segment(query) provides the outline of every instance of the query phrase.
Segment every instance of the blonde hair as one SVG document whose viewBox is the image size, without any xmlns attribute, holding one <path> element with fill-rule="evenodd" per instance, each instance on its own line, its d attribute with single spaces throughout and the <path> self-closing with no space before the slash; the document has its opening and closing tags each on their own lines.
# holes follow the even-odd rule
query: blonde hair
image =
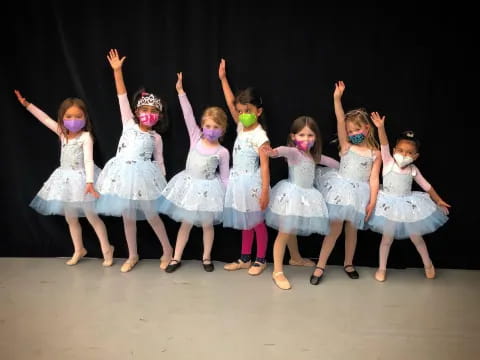
<svg viewBox="0 0 480 360">
<path fill-rule="evenodd" d="M 205 109 L 202 116 L 201 124 L 203 127 L 205 117 L 208 117 L 212 119 L 216 124 L 220 126 L 224 133 L 226 132 L 227 124 L 227 116 L 225 112 L 222 108 L 216 106 L 212 106 Z"/>
<path fill-rule="evenodd" d="M 368 126 L 368 128 L 365 140 L 368 148 L 379 150 L 379 144 L 375 137 L 375 127 L 370 120 L 368 114 L 364 108 L 360 108 L 356 109 L 350 111 L 345 114 L 345 123 L 350 122 L 358 126 Z"/>
</svg>

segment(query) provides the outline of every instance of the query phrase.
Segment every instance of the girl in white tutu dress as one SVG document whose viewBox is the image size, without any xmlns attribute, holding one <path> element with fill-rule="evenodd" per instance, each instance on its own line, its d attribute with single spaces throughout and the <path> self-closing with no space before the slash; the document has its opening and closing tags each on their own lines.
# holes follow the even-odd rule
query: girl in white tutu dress
<svg viewBox="0 0 480 360">
<path fill-rule="evenodd" d="M 168 183 L 162 193 L 162 200 L 160 211 L 181 223 L 178 233 L 175 248 L 174 256 L 165 271 L 171 273 L 181 266 L 181 258 L 193 225 L 203 227 L 203 252 L 202 263 L 205 271 L 210 272 L 215 269 L 211 259 L 211 254 L 214 238 L 214 225 L 219 224 L 223 221 L 223 212 L 225 192 L 225 188 L 228 181 L 229 165 L 229 151 L 219 143 L 219 139 L 224 135 L 227 124 L 227 116 L 223 109 L 216 107 L 209 107 L 204 110 L 201 120 L 201 129 L 196 123 L 192 108 L 183 87 L 183 78 L 182 73 L 178 73 L 176 86 L 185 122 L 190 138 L 190 150 L 187 158 L 186 169 L 175 175 Z"/>
<path fill-rule="evenodd" d="M 30 204 L 33 209 L 44 215 L 63 215 L 67 221 L 74 247 L 74 254 L 65 264 L 74 265 L 87 254 L 82 238 L 82 230 L 78 217 L 86 217 L 99 239 L 104 259 L 103 266 L 111 266 L 113 262 L 113 254 L 114 248 L 109 242 L 106 228 L 104 223 L 95 211 L 95 203 L 99 195 L 95 190 L 94 185 L 100 170 L 93 162 L 93 139 L 91 135 L 91 124 L 85 103 L 79 98 L 67 98 L 61 104 L 58 111 L 58 120 L 54 120 L 33 104 L 27 101 L 16 89 L 15 94 L 22 105 L 47 127 L 60 137 L 61 147 L 60 166 L 52 173 Z"/>
<path fill-rule="evenodd" d="M 222 59 L 219 66 L 219 75 L 225 99 L 231 114 L 237 126 L 237 135 L 232 153 L 233 165 L 230 171 L 229 180 L 225 196 L 223 226 L 242 230 L 242 246 L 240 258 L 235 261 L 224 266 L 224 270 L 233 271 L 243 269 L 248 269 L 248 274 L 255 276 L 261 274 L 266 267 L 266 255 L 268 240 L 268 234 L 264 219 L 264 214 L 269 202 L 270 180 L 269 161 L 268 154 L 261 149 L 270 148 L 268 136 L 261 123 L 264 122 L 263 100 L 254 88 L 248 88 L 241 90 L 235 97 L 232 91 L 226 76 L 226 61 Z M 251 256 L 254 234 L 256 238 L 256 257 L 252 264 Z"/>
<path fill-rule="evenodd" d="M 352 279 L 356 279 L 360 276 L 352 264 L 357 240 L 357 229 L 365 229 L 365 222 L 369 217 L 375 206 L 379 185 L 379 172 L 381 165 L 381 157 L 374 134 L 375 127 L 371 122 L 367 113 L 362 109 L 352 110 L 345 114 L 341 102 L 341 98 L 345 89 L 345 84 L 340 80 L 335 86 L 334 95 L 334 103 L 341 160 L 339 171 L 332 170 L 319 177 L 316 185 L 322 193 L 327 204 L 330 221 L 330 231 L 323 241 L 316 269 L 309 280 L 312 285 L 318 285 L 321 279 L 329 257 L 345 222 L 345 248 L 344 271 Z"/>
<path fill-rule="evenodd" d="M 129 256 L 121 268 L 121 272 L 127 272 L 133 269 L 139 259 L 137 249 L 136 226 L 136 220 L 147 220 L 161 243 L 163 250 L 163 255 L 160 260 L 160 268 L 165 269 L 170 261 L 173 250 L 168 238 L 163 222 L 158 214 L 161 194 L 166 184 L 163 156 L 163 144 L 161 136 L 153 129 L 156 124 L 163 125 L 166 120 L 166 112 L 165 105 L 161 99 L 154 94 L 141 91 L 133 97 L 134 111 L 130 108 L 123 76 L 122 67 L 125 57 L 120 58 L 116 49 L 111 49 L 107 57 L 113 71 L 120 106 L 123 129 L 118 145 L 116 156 L 108 161 L 99 176 L 97 186 L 101 196 L 97 204 L 98 211 L 106 215 L 122 217 L 129 252 Z"/>
<path fill-rule="evenodd" d="M 377 112 L 372 112 L 371 118 L 378 130 L 381 147 L 381 152 L 383 163 L 383 174 L 382 188 L 379 192 L 375 209 L 368 223 L 369 228 L 374 231 L 383 234 L 379 251 L 379 267 L 375 274 L 376 280 L 383 282 L 386 277 L 386 269 L 389 250 L 394 239 L 411 239 L 420 255 L 424 265 L 426 277 L 430 279 L 435 278 L 435 270 L 430 258 L 425 242 L 422 235 L 433 232 L 448 221 L 448 209 L 450 205 L 443 201 L 431 185 L 427 182 L 413 162 L 419 157 L 419 141 L 411 131 L 404 132 L 396 140 L 393 157 L 390 152 L 388 139 L 384 125 L 385 116 L 381 117 Z M 411 190 L 413 179 L 425 192 Z"/>
<path fill-rule="evenodd" d="M 326 235 L 329 231 L 329 223 L 328 210 L 321 192 L 313 186 L 316 164 L 329 165 L 337 163 L 334 159 L 321 155 L 321 143 L 319 129 L 314 119 L 308 116 L 299 116 L 292 124 L 288 140 L 288 146 L 281 146 L 274 149 L 269 152 L 270 157 L 284 157 L 288 160 L 289 178 L 278 182 L 271 190 L 269 206 L 266 211 L 265 219 L 267 225 L 279 231 L 273 247 L 274 268 L 272 277 L 276 285 L 281 289 L 286 290 L 292 287 L 283 272 L 283 263 L 286 246 L 289 240 L 297 235 L 306 236 L 314 233 Z"/>
</svg>

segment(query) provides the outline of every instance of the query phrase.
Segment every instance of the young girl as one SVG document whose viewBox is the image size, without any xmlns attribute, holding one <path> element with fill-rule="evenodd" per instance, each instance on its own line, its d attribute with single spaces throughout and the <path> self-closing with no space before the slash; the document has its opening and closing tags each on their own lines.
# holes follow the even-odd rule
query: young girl
<svg viewBox="0 0 480 360">
<path fill-rule="evenodd" d="M 85 103 L 79 98 L 66 98 L 59 107 L 57 121 L 54 120 L 33 104 L 28 102 L 18 90 L 14 91 L 20 103 L 41 122 L 60 137 L 61 145 L 60 167 L 55 170 L 44 184 L 30 204 L 33 209 L 44 215 L 64 215 L 69 228 L 74 247 L 74 254 L 65 264 L 74 265 L 87 254 L 82 238 L 82 230 L 78 217 L 86 217 L 99 239 L 104 259 L 102 266 L 111 266 L 113 262 L 113 254 L 114 248 L 109 242 L 105 225 L 95 211 L 95 202 L 99 195 L 96 191 L 93 184 L 100 170 L 93 162 L 93 140 L 90 132 L 92 127 Z"/>
<path fill-rule="evenodd" d="M 307 236 L 313 233 L 327 235 L 329 228 L 328 210 L 322 195 L 313 185 L 316 163 L 335 166 L 336 160 L 321 155 L 321 145 L 319 129 L 314 119 L 307 116 L 300 116 L 292 123 L 287 145 L 278 147 L 269 152 L 270 157 L 284 157 L 288 160 L 289 174 L 289 179 L 280 181 L 272 188 L 270 202 L 266 212 L 266 225 L 279 230 L 275 241 L 273 250 L 274 266 L 272 277 L 276 285 L 281 289 L 287 290 L 292 287 L 283 272 L 283 263 L 285 250 L 288 240 L 296 235 Z"/>
<path fill-rule="evenodd" d="M 113 71 L 120 106 L 123 128 L 115 157 L 109 160 L 99 176 L 97 186 L 102 196 L 98 202 L 98 209 L 103 214 L 123 217 L 124 229 L 128 247 L 129 257 L 121 268 L 121 272 L 128 272 L 137 264 L 138 260 L 136 232 L 136 220 L 147 220 L 160 241 L 163 249 L 163 255 L 160 260 L 160 268 L 165 269 L 170 261 L 173 250 L 168 238 L 164 225 L 158 214 L 161 193 L 166 185 L 162 137 L 152 128 L 160 121 L 165 121 L 166 112 L 165 105 L 161 99 L 152 93 L 140 92 L 133 98 L 134 112 L 130 108 L 122 72 L 122 67 L 125 57 L 120 58 L 116 49 L 111 49 L 107 57 Z"/>
<path fill-rule="evenodd" d="M 214 270 L 214 266 L 211 260 L 211 253 L 214 237 L 214 225 L 222 222 L 225 187 L 228 181 L 229 159 L 229 151 L 219 143 L 219 139 L 225 132 L 227 124 L 227 115 L 220 107 L 209 107 L 203 112 L 200 129 L 196 123 L 192 108 L 183 87 L 183 80 L 182 73 L 178 73 L 176 87 L 190 139 L 190 147 L 185 170 L 177 174 L 169 181 L 162 194 L 162 203 L 160 207 L 160 211 L 181 222 L 177 237 L 174 256 L 165 271 L 171 273 L 181 266 L 181 258 L 193 225 L 203 227 L 203 242 L 204 248 L 202 262 L 205 271 L 210 272 Z"/>
<path fill-rule="evenodd" d="M 344 83 L 340 81 L 335 85 L 334 98 L 334 105 L 337 122 L 337 128 L 340 151 L 340 167 L 338 171 L 329 171 L 326 175 L 321 176 L 317 185 L 324 196 L 328 208 L 330 221 L 330 231 L 323 241 L 317 265 L 310 279 L 311 285 L 318 285 L 322 277 L 329 256 L 342 230 L 343 223 L 345 222 L 345 249 L 344 270 L 350 278 L 356 279 L 360 276 L 353 266 L 353 260 L 357 239 L 357 229 L 363 229 L 365 222 L 369 217 L 375 206 L 379 185 L 379 171 L 381 164 L 381 159 L 377 143 L 374 136 L 374 127 L 370 122 L 367 114 L 363 109 L 352 110 L 345 114 L 342 107 L 341 98 L 345 89 Z"/>
<path fill-rule="evenodd" d="M 232 271 L 247 268 L 250 275 L 260 275 L 266 267 L 267 231 L 264 221 L 264 213 L 269 201 L 269 165 L 268 152 L 262 151 L 263 147 L 269 147 L 269 140 L 265 131 L 259 121 L 262 121 L 263 105 L 261 97 L 251 88 L 240 91 L 235 98 L 227 80 L 226 73 L 225 59 L 221 59 L 219 67 L 219 76 L 227 105 L 234 120 L 237 124 L 237 136 L 233 151 L 233 166 L 230 172 L 229 182 L 226 190 L 223 226 L 242 230 L 242 244 L 241 257 L 237 261 L 225 265 L 223 269 Z M 256 233 L 257 245 L 257 254 L 255 262 L 251 265 L 251 254 L 254 235 Z"/>
<path fill-rule="evenodd" d="M 390 152 L 388 139 L 384 125 L 385 116 L 381 117 L 377 112 L 372 112 L 371 118 L 378 130 L 381 147 L 381 152 L 383 163 L 383 187 L 379 192 L 376 206 L 371 218 L 368 223 L 369 228 L 376 232 L 383 234 L 379 252 L 379 267 L 375 274 L 375 279 L 381 282 L 385 281 L 388 255 L 393 239 L 403 239 L 410 238 L 420 255 L 424 265 L 426 277 L 432 280 L 435 276 L 435 270 L 430 258 L 425 242 L 421 235 L 433 232 L 445 223 L 448 219 L 448 209 L 450 205 L 443 201 L 434 189 L 424 178 L 417 167 L 412 163 L 418 158 L 419 142 L 412 131 L 403 132 L 396 140 L 393 157 Z M 411 191 L 412 179 L 426 192 Z"/>
</svg>

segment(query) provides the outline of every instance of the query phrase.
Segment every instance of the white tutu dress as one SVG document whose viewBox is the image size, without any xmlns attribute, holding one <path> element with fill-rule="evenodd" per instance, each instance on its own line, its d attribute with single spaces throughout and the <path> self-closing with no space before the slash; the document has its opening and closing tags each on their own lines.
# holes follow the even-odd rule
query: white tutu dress
<svg viewBox="0 0 480 360">
<path fill-rule="evenodd" d="M 315 233 L 326 235 L 329 231 L 329 223 L 328 210 L 324 198 L 320 191 L 313 186 L 316 165 L 312 158 L 296 148 L 292 147 L 281 146 L 275 149 L 279 156 L 286 157 L 288 161 L 289 176 L 288 180 L 281 180 L 272 188 L 270 196 L 270 202 L 266 211 L 265 220 L 267 225 L 283 233 L 294 234 L 305 236 Z"/>
</svg>

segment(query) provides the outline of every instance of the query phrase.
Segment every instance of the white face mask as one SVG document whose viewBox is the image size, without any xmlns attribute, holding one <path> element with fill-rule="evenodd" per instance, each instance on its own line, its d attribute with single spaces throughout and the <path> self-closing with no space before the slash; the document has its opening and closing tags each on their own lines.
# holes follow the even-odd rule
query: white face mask
<svg viewBox="0 0 480 360">
<path fill-rule="evenodd" d="M 408 156 L 404 156 L 398 153 L 396 153 L 393 155 L 394 159 L 400 168 L 402 168 L 412 163 L 414 160 L 412 157 Z"/>
</svg>

